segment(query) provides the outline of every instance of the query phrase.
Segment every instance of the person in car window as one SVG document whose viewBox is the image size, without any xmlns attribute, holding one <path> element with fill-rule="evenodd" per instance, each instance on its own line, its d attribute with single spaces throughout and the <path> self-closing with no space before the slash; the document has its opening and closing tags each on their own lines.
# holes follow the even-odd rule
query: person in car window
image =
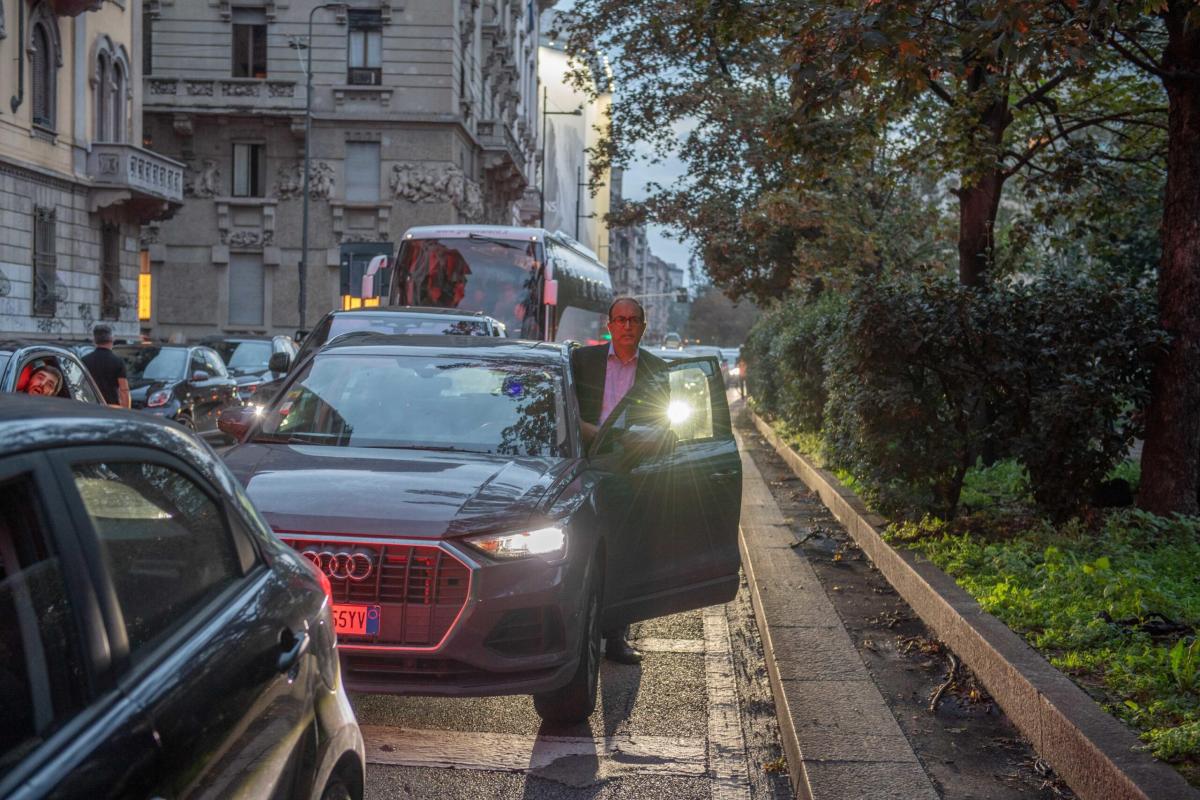
<svg viewBox="0 0 1200 800">
<path fill-rule="evenodd" d="M 590 443 L 606 420 L 621 401 L 629 394 L 631 403 L 650 409 L 665 408 L 664 392 L 667 385 L 667 363 L 639 346 L 646 326 L 644 309 L 635 298 L 619 297 L 610 305 L 607 326 L 611 336 L 611 343 L 574 349 L 571 354 L 571 368 L 579 406 L 582 432 L 585 443 Z M 643 655 L 627 641 L 628 627 L 605 632 L 607 658 L 622 663 L 639 664 Z"/>
<path fill-rule="evenodd" d="M 30 395 L 57 396 L 63 384 L 63 377 L 62 372 L 53 366 L 45 364 L 35 368 L 25 388 L 25 392 Z"/>
</svg>

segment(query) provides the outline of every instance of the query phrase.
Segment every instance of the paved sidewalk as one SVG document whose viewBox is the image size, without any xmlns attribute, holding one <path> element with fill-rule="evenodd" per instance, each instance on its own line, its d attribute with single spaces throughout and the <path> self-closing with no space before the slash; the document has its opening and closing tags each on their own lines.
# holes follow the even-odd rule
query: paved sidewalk
<svg viewBox="0 0 1200 800">
<path fill-rule="evenodd" d="M 767 664 L 775 694 L 783 741 L 799 797 L 807 793 L 813 800 L 904 799 L 938 798 L 937 792 L 867 670 L 843 624 L 803 552 L 791 546 L 796 540 L 739 434 L 738 441 L 743 467 L 743 500 L 741 522 L 743 563 L 760 621 Z"/>
</svg>

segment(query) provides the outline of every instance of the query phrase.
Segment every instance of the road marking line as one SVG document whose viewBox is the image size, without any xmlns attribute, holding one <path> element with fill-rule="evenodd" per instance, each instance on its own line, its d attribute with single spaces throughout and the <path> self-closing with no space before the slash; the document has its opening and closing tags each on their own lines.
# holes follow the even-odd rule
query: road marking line
<svg viewBox="0 0 1200 800">
<path fill-rule="evenodd" d="M 705 650 L 705 642 L 701 639 L 675 639 L 651 637 L 635 640 L 634 644 L 642 652 L 665 653 L 704 654 Z"/>
<path fill-rule="evenodd" d="M 714 800 L 749 800 L 750 796 L 746 751 L 739 710 L 728 624 L 723 606 L 704 608 L 705 678 L 708 704 L 708 771 L 711 779 L 709 796 Z"/>
<path fill-rule="evenodd" d="M 598 781 L 613 777 L 637 775 L 704 777 L 706 772 L 705 742 L 700 738 L 624 735 L 603 738 L 534 736 L 511 734 L 409 729 L 380 726 L 361 726 L 368 764 L 527 773 L 550 771 L 563 759 L 575 759 L 557 765 L 557 769 L 584 773 Z"/>
</svg>

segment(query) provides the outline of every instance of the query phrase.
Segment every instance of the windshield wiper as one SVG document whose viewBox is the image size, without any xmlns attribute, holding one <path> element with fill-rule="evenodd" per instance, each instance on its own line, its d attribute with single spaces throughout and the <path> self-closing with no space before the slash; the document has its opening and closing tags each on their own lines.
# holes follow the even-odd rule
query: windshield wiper
<svg viewBox="0 0 1200 800">
<path fill-rule="evenodd" d="M 488 452 L 450 446 L 442 446 L 394 445 L 370 445 L 368 447 L 405 450 L 414 450 L 440 452 L 475 453 Z"/>
<path fill-rule="evenodd" d="M 474 240 L 481 240 L 496 244 L 513 249 L 519 250 L 523 252 L 527 249 L 529 243 L 516 240 L 505 239 L 493 237 L 478 233 L 469 233 L 468 238 Z"/>
</svg>

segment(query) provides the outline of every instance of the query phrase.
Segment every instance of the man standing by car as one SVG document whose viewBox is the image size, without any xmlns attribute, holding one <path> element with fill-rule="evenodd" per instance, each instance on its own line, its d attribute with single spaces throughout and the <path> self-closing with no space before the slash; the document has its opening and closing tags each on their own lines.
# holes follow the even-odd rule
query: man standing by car
<svg viewBox="0 0 1200 800">
<path fill-rule="evenodd" d="M 105 400 L 109 405 L 125 408 L 131 408 L 130 394 L 125 364 L 123 360 L 112 352 L 113 338 L 111 327 L 105 325 L 96 325 L 93 331 L 94 350 L 81 359 L 83 363 L 95 380 Z"/>
<path fill-rule="evenodd" d="M 608 329 L 611 335 L 611 343 L 575 349 L 571 355 L 571 366 L 580 412 L 582 432 L 585 443 L 590 444 L 605 421 L 626 395 L 631 395 L 631 402 L 648 404 L 651 408 L 659 404 L 654 395 L 665 390 L 667 363 L 639 346 L 645 327 L 645 314 L 640 302 L 630 297 L 618 297 L 610 306 L 608 314 Z M 642 660 L 642 654 L 627 641 L 628 626 L 605 633 L 606 657 L 619 663 L 636 664 Z"/>
</svg>

